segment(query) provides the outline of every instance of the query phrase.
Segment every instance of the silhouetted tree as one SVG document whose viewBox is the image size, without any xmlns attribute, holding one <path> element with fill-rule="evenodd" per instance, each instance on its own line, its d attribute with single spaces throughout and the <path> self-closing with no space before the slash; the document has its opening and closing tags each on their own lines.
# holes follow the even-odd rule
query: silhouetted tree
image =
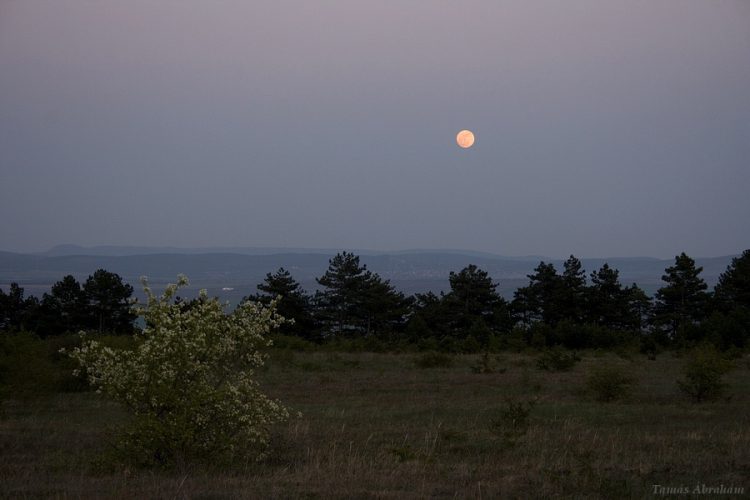
<svg viewBox="0 0 750 500">
<path fill-rule="evenodd" d="M 625 323 L 626 328 L 643 335 L 645 330 L 648 318 L 651 313 L 652 303 L 651 299 L 635 282 L 629 287 L 625 288 L 625 298 L 627 307 L 627 311 Z"/>
<path fill-rule="evenodd" d="M 699 276 L 703 268 L 695 266 L 695 261 L 683 252 L 675 258 L 675 265 L 667 268 L 661 279 L 667 284 L 656 292 L 652 320 L 656 327 L 663 330 L 670 338 L 675 339 L 680 337 L 684 329 L 695 324 L 705 318 L 710 295 L 706 291 L 707 285 Z"/>
<path fill-rule="evenodd" d="M 410 306 L 412 299 L 406 297 L 392 286 L 389 280 L 382 280 L 377 273 L 370 273 L 364 282 L 361 292 L 359 309 L 365 322 L 364 330 L 366 335 L 375 334 L 381 335 L 386 334 L 391 335 L 402 328 L 410 311 Z"/>
<path fill-rule="evenodd" d="M 468 331 L 485 332 L 480 336 L 485 337 L 490 333 L 510 330 L 511 318 L 507 302 L 496 292 L 497 284 L 492 281 L 487 272 L 472 264 L 466 267 L 457 273 L 451 272 L 449 276 L 449 281 L 451 289 L 443 298 L 443 305 L 449 317 L 449 324 L 455 337 L 465 337 Z M 487 338 L 476 338 L 481 343 L 487 342 Z"/>
<path fill-rule="evenodd" d="M 35 330 L 35 319 L 39 304 L 38 299 L 32 296 L 27 298 L 24 297 L 24 289 L 14 282 L 10 284 L 8 294 L 0 290 L 0 330 Z"/>
<path fill-rule="evenodd" d="M 599 270 L 591 273 L 591 285 L 588 290 L 588 309 L 590 322 L 606 328 L 614 329 L 623 327 L 628 315 L 628 298 L 619 280 L 619 271 L 610 267 L 606 262 Z"/>
<path fill-rule="evenodd" d="M 308 340 L 314 340 L 316 336 L 311 304 L 310 299 L 301 286 L 292 276 L 289 271 L 281 267 L 274 274 L 268 272 L 263 282 L 256 286 L 261 293 L 243 299 L 255 300 L 267 306 L 273 299 L 280 298 L 275 309 L 283 317 L 294 322 L 292 323 L 284 323 L 279 328 L 279 332 L 286 335 L 293 335 L 302 337 Z"/>
<path fill-rule="evenodd" d="M 59 334 L 67 332 L 74 332 L 86 328 L 86 297 L 80 284 L 72 275 L 67 275 L 51 287 L 50 293 L 44 293 L 39 313 L 39 334 L 43 336 Z"/>
<path fill-rule="evenodd" d="M 704 337 L 709 337 L 719 348 L 726 349 L 732 347 L 746 347 L 750 342 L 750 249 L 744 251 L 740 257 L 733 258 L 725 272 L 721 274 L 714 290 L 713 303 L 714 313 L 700 326 Z"/>
<path fill-rule="evenodd" d="M 408 311 L 406 299 L 390 285 L 389 281 L 383 281 L 378 275 L 371 272 L 364 265 L 360 265 L 359 257 L 352 253 L 341 252 L 329 260 L 329 267 L 325 274 L 316 281 L 326 289 L 316 294 L 316 300 L 319 315 L 332 334 L 367 334 L 381 333 L 386 329 L 392 329 L 402 324 Z"/>
<path fill-rule="evenodd" d="M 406 334 L 409 340 L 416 342 L 429 338 L 440 339 L 448 334 L 448 330 L 449 314 L 442 305 L 442 297 L 430 291 L 426 293 L 416 293 L 413 298 L 412 307 L 413 312 L 407 325 Z"/>
<path fill-rule="evenodd" d="M 587 292 L 585 271 L 583 270 L 581 261 L 571 254 L 564 264 L 564 269 L 562 275 L 562 286 L 559 292 L 558 299 L 560 311 L 563 318 L 567 319 L 575 324 L 580 324 L 584 322 L 586 314 L 586 292 Z"/>
<path fill-rule="evenodd" d="M 88 324 L 90 328 L 95 329 L 99 332 L 128 333 L 132 331 L 135 316 L 130 309 L 131 305 L 129 300 L 133 292 L 133 287 L 123 282 L 120 276 L 100 268 L 89 276 L 84 285 L 83 290 L 87 303 Z"/>
<path fill-rule="evenodd" d="M 329 260 L 329 266 L 325 274 L 315 280 L 326 289 L 316 294 L 317 310 L 323 323 L 327 326 L 330 333 L 335 334 L 343 334 L 350 333 L 356 327 L 361 291 L 370 273 L 365 266 L 360 266 L 359 257 L 352 253 L 341 252 Z"/>
<path fill-rule="evenodd" d="M 519 289 L 516 294 L 515 307 L 517 315 L 523 307 L 525 309 L 519 313 L 525 315 L 530 321 L 541 321 L 551 326 L 555 326 L 564 316 L 560 303 L 560 297 L 563 284 L 562 278 L 557 272 L 553 264 L 542 261 L 534 270 L 534 274 L 527 275 L 530 281 L 528 286 Z"/>
<path fill-rule="evenodd" d="M 720 275 L 714 293 L 714 300 L 716 307 L 719 311 L 726 312 L 730 311 L 739 307 L 750 310 L 750 248 L 743 252 L 741 256 L 733 258 L 725 272 Z"/>
</svg>

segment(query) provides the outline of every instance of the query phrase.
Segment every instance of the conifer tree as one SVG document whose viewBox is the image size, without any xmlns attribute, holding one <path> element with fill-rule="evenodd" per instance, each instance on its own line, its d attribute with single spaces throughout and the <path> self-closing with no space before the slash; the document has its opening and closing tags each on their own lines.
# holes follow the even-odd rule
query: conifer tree
<svg viewBox="0 0 750 500">
<path fill-rule="evenodd" d="M 538 320 L 554 327 L 564 316 L 560 302 L 560 293 L 563 286 L 563 279 L 557 272 L 553 264 L 542 261 L 534 270 L 534 274 L 528 275 L 529 285 L 520 289 L 516 295 L 516 299 L 523 299 L 523 305 L 526 309 L 526 314 L 531 321 Z M 517 300 L 516 309 L 521 305 L 521 301 Z"/>
<path fill-rule="evenodd" d="M 726 312 L 740 307 L 750 310 L 750 248 L 743 252 L 741 256 L 733 258 L 725 272 L 720 275 L 718 282 L 715 288 L 714 299 L 717 308 L 721 311 Z"/>
<path fill-rule="evenodd" d="M 457 273 L 451 271 L 449 278 L 451 291 L 442 299 L 451 319 L 450 324 L 457 335 L 462 336 L 472 328 L 476 330 L 481 322 L 489 330 L 498 331 L 510 329 L 510 314 L 506 301 L 496 292 L 497 284 L 492 281 L 487 272 L 472 264 L 466 267 Z"/>
<path fill-rule="evenodd" d="M 696 323 L 705 318 L 710 295 L 706 292 L 707 286 L 704 280 L 699 276 L 703 268 L 695 266 L 695 261 L 683 252 L 675 258 L 675 264 L 666 269 L 662 279 L 666 284 L 656 292 L 652 321 L 654 325 L 666 332 L 673 339 L 677 339 L 687 327 Z"/>
<path fill-rule="evenodd" d="M 135 316 L 131 311 L 130 298 L 133 292 L 133 286 L 123 282 L 118 274 L 109 272 L 103 269 L 99 269 L 89 276 L 83 286 L 83 291 L 87 301 L 88 321 L 89 327 L 99 332 L 128 333 L 132 332 Z"/>
<path fill-rule="evenodd" d="M 564 269 L 562 275 L 562 286 L 559 296 L 559 306 L 563 316 L 575 324 L 579 324 L 583 323 L 585 317 L 586 299 L 586 277 L 580 260 L 571 254 L 564 264 Z"/>
<path fill-rule="evenodd" d="M 86 296 L 79 282 L 71 275 L 67 275 L 51 287 L 50 293 L 45 293 L 42 298 L 40 312 L 40 335 L 51 335 L 69 332 L 76 332 L 86 328 Z"/>
<path fill-rule="evenodd" d="M 294 279 L 289 271 L 281 267 L 274 274 L 268 272 L 263 282 L 256 286 L 261 293 L 245 298 L 257 301 L 268 307 L 274 299 L 279 299 L 276 305 L 277 312 L 289 321 L 282 323 L 277 330 L 284 335 L 295 335 L 311 340 L 316 339 L 315 327 L 310 298 L 304 291 L 299 283 Z"/>
<path fill-rule="evenodd" d="M 627 315 L 627 297 L 619 279 L 619 271 L 604 263 L 599 270 L 591 273 L 591 285 L 589 289 L 589 319 L 594 323 L 604 327 L 614 329 L 622 327 Z"/>
<path fill-rule="evenodd" d="M 364 266 L 360 266 L 360 257 L 345 251 L 338 254 L 329 260 L 329 266 L 324 275 L 315 280 L 326 289 L 317 293 L 316 300 L 319 313 L 324 324 L 328 327 L 329 333 L 336 335 L 345 335 L 358 328 L 358 316 L 361 292 L 371 274 Z"/>
<path fill-rule="evenodd" d="M 367 270 L 366 265 L 360 265 L 360 257 L 348 252 L 341 252 L 329 260 L 329 267 L 325 274 L 316 281 L 326 289 L 316 295 L 318 310 L 322 320 L 328 327 L 330 333 L 341 335 L 367 335 L 383 333 L 402 327 L 408 312 L 407 300 L 402 293 L 396 291 L 388 280 L 382 280 L 377 274 Z"/>
</svg>

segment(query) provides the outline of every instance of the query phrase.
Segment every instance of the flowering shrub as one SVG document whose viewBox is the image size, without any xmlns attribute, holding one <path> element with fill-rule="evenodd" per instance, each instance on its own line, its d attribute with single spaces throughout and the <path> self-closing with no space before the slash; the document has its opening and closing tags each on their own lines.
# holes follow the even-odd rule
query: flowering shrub
<svg viewBox="0 0 750 500">
<path fill-rule="evenodd" d="M 269 425 L 289 418 L 287 409 L 261 392 L 253 378 L 254 370 L 263 365 L 265 357 L 258 349 L 271 344 L 265 334 L 285 320 L 275 313 L 274 304 L 268 307 L 246 301 L 230 314 L 224 313 L 224 306 L 215 298 L 208 298 L 205 290 L 201 290 L 199 299 L 191 302 L 174 302 L 177 289 L 187 284 L 187 278 L 180 276 L 177 284 L 168 285 L 162 296 L 155 296 L 143 279 L 148 304 L 135 308 L 147 326 L 137 335 L 134 349 L 114 349 L 85 338 L 82 346 L 71 351 L 70 356 L 78 361 L 90 383 L 128 408 L 134 417 L 117 442 L 117 448 L 126 460 L 143 465 L 181 466 L 191 461 L 210 460 L 214 461 L 261 457 L 269 442 Z"/>
</svg>

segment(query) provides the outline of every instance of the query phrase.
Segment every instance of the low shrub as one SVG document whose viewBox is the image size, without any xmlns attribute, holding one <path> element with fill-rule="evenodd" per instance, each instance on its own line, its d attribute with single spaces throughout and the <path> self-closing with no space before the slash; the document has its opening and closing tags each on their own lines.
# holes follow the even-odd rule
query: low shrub
<svg viewBox="0 0 750 500">
<path fill-rule="evenodd" d="M 695 402 L 701 402 L 715 400 L 722 396 L 726 386 L 723 380 L 723 376 L 732 369 L 732 363 L 722 357 L 714 346 L 706 344 L 693 349 L 689 354 L 682 369 L 684 378 L 677 382 L 678 386 L 682 392 Z"/>
<path fill-rule="evenodd" d="M 497 356 L 491 357 L 489 352 L 487 351 L 471 366 L 472 372 L 480 374 L 501 373 L 505 373 L 507 369 L 504 367 L 498 367 L 499 359 Z"/>
<path fill-rule="evenodd" d="M 536 404 L 536 400 L 526 401 L 518 401 L 508 400 L 505 405 L 501 410 L 498 416 L 490 421 L 489 428 L 490 432 L 501 438 L 506 445 L 513 445 L 521 438 L 526 435 L 530 426 L 530 417 L 532 410 Z"/>
<path fill-rule="evenodd" d="M 415 358 L 414 362 L 417 367 L 425 369 L 434 368 L 448 368 L 452 366 L 454 361 L 453 357 L 447 354 L 439 352 L 427 352 Z"/>
<path fill-rule="evenodd" d="M 88 385 L 83 378 L 73 375 L 74 362 L 58 353 L 60 347 L 81 345 L 76 336 L 68 335 L 43 339 L 32 333 L 23 331 L 0 333 L 0 399 L 10 399 L 29 400 L 58 391 L 68 392 L 88 390 Z"/>
<path fill-rule="evenodd" d="M 580 357 L 574 352 L 566 351 L 560 348 L 552 348 L 542 352 L 537 359 L 537 367 L 542 370 L 555 372 L 562 371 L 567 371 L 573 368 L 576 363 L 580 362 Z"/>
<path fill-rule="evenodd" d="M 307 352 L 308 351 L 313 351 L 317 349 L 318 345 L 300 337 L 287 335 L 275 334 L 270 337 L 273 347 L 281 350 L 285 349 L 287 350 Z"/>
<path fill-rule="evenodd" d="M 609 365 L 600 365 L 593 368 L 590 372 L 586 381 L 588 389 L 593 393 L 595 400 L 603 402 L 609 402 L 626 398 L 630 395 L 634 382 L 634 379 L 626 375 L 620 367 Z"/>
</svg>

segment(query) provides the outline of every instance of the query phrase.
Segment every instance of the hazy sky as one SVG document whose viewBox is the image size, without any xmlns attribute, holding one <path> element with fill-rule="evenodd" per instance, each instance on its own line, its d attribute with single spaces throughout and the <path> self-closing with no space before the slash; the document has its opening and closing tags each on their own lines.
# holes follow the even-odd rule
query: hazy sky
<svg viewBox="0 0 750 500">
<path fill-rule="evenodd" d="M 499 1 L 383 0 L 164 1 L 0 0 L 0 250 L 35 251 L 60 243 L 196 246 L 291 246 L 370 249 L 459 248 L 506 254 L 670 257 L 683 250 L 694 256 L 730 255 L 750 246 L 750 2 L 746 0 Z M 474 130 L 477 141 L 472 149 L 460 150 L 454 136 L 462 127 Z"/>
</svg>

